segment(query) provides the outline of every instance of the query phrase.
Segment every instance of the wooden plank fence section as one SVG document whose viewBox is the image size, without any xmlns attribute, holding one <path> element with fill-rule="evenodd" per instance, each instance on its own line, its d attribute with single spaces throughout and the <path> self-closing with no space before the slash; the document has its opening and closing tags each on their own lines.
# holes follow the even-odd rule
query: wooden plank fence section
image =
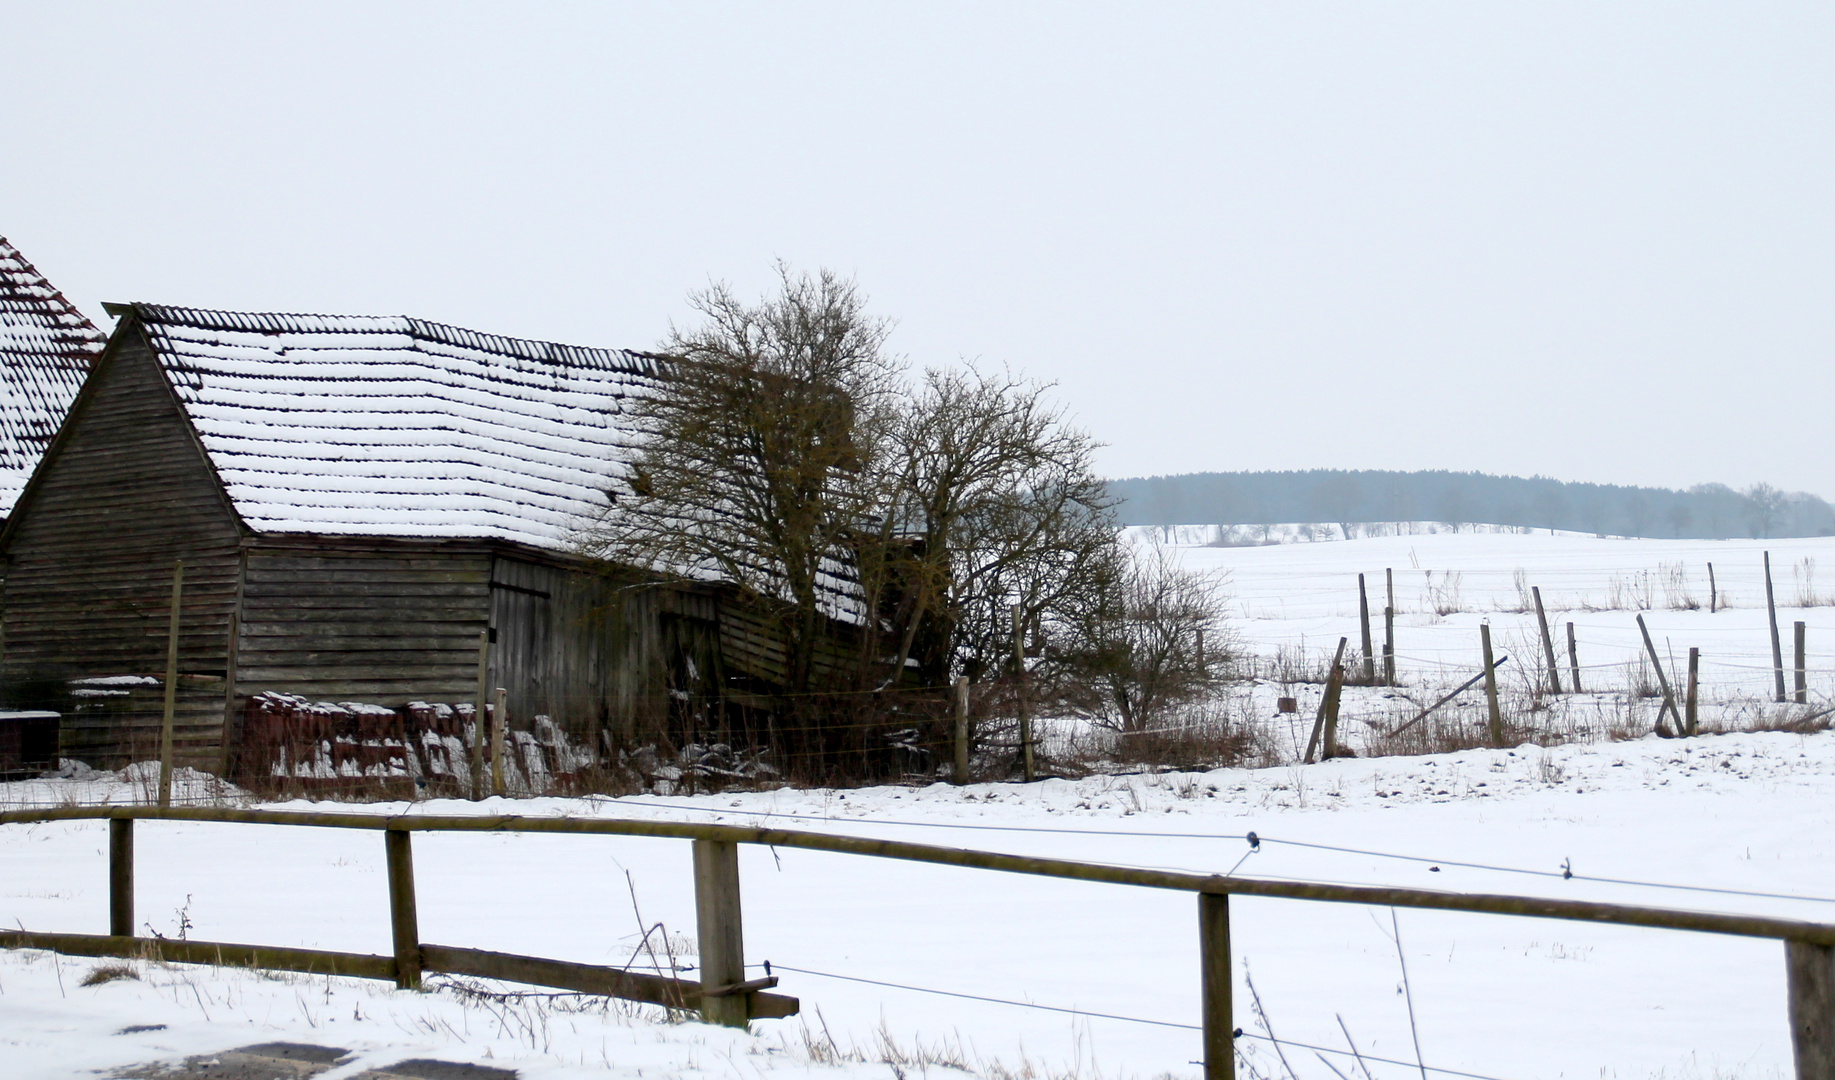
<svg viewBox="0 0 1835 1080">
<path fill-rule="evenodd" d="M 1228 897 L 1238 895 L 1555 919 L 1775 939 L 1785 943 L 1789 1018 L 1799 1080 L 1835 1080 L 1835 925 L 1777 918 L 1520 896 L 1271 880 L 1109 865 L 780 829 L 642 820 L 292 812 L 220 808 L 87 807 L 0 812 L 0 824 L 93 820 L 110 821 L 111 930 L 132 924 L 132 823 L 137 820 L 267 824 L 382 831 L 387 839 L 394 957 L 160 939 L 0 931 L 0 946 L 99 956 L 146 956 L 183 962 L 243 965 L 394 980 L 402 987 L 418 986 L 419 971 L 441 971 L 567 988 L 700 1011 L 709 1022 L 743 1026 L 747 1019 L 793 1015 L 797 999 L 764 993 L 776 979 L 745 980 L 737 844 L 795 848 L 1198 893 L 1205 1080 L 1228 1080 L 1234 1073 Z M 419 943 L 414 910 L 410 834 L 416 832 L 522 832 L 659 837 L 693 840 L 701 983 L 560 961 Z"/>
<path fill-rule="evenodd" d="M 394 959 L 373 955 L 240 944 L 139 937 L 91 935 L 0 930 L 0 947 L 38 949 L 79 956 L 138 958 L 171 962 L 259 968 L 385 980 L 396 979 Z"/>
</svg>

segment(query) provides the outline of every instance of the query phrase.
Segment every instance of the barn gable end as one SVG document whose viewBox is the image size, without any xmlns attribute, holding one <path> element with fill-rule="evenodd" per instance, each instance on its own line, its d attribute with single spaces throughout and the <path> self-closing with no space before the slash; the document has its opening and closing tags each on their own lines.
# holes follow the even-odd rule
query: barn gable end
<svg viewBox="0 0 1835 1080">
<path fill-rule="evenodd" d="M 42 697 L 69 680 L 163 676 L 174 560 L 186 562 L 180 643 L 181 698 L 175 733 L 178 757 L 188 763 L 214 766 L 221 743 L 230 622 L 237 598 L 240 547 L 244 533 L 145 339 L 134 327 L 124 327 L 104 354 L 0 537 L 6 553 L 4 648 L 0 677 L 15 700 Z M 158 716 L 124 706 L 132 694 L 118 683 L 88 688 L 64 721 L 62 754 L 100 765 L 119 765 L 135 754 L 145 756 L 156 746 Z"/>
</svg>

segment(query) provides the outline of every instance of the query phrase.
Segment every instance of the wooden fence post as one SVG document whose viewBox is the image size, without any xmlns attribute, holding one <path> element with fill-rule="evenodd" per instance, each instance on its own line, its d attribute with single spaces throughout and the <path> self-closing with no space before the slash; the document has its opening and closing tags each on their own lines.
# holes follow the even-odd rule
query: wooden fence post
<svg viewBox="0 0 1835 1080">
<path fill-rule="evenodd" d="M 1775 701 L 1782 704 L 1786 701 L 1785 679 L 1780 637 L 1777 618 L 1769 555 L 1768 550 L 1764 555 L 1764 569 L 1767 605 L 1775 674 Z"/>
<path fill-rule="evenodd" d="M 495 699 L 490 720 L 491 749 L 490 758 L 492 795 L 503 796 L 507 793 L 505 780 L 504 757 L 507 728 L 507 689 L 499 686 L 495 691 Z"/>
<path fill-rule="evenodd" d="M 1649 633 L 1642 614 L 1638 613 L 1636 619 L 1648 656 L 1656 672 L 1663 699 L 1663 704 L 1660 709 L 1656 730 L 1659 735 L 1668 735 L 1663 723 L 1665 710 L 1676 719 L 1680 734 L 1688 734 L 1681 714 L 1677 707 L 1667 676 Z"/>
<path fill-rule="evenodd" d="M 134 905 L 133 818 L 111 818 L 109 822 L 109 935 L 120 937 L 131 937 L 134 933 Z"/>
<path fill-rule="evenodd" d="M 1555 694 L 1562 693 L 1556 653 L 1538 586 L 1533 586 L 1532 593 L 1535 603 L 1541 637 L 1545 648 L 1550 691 Z"/>
<path fill-rule="evenodd" d="M 1796 1080 L 1835 1080 L 1835 948 L 1787 939 L 1784 943 L 1787 973 L 1788 1014 L 1794 1053 Z"/>
<path fill-rule="evenodd" d="M 1234 1080 L 1232 972 L 1229 924 L 1229 898 L 1227 894 L 1199 893 L 1199 911 L 1201 982 L 1201 1003 L 1204 1054 L 1203 1063 L 1205 1080 Z"/>
<path fill-rule="evenodd" d="M 422 967 L 411 846 L 411 833 L 402 829 L 390 829 L 385 832 L 385 845 L 394 959 L 396 968 L 396 986 L 401 989 L 420 989 Z"/>
<path fill-rule="evenodd" d="M 1387 603 L 1385 609 L 1385 637 L 1384 652 L 1385 686 L 1396 686 L 1395 661 L 1394 618 L 1396 608 L 1394 590 L 1393 568 L 1386 568 Z"/>
<path fill-rule="evenodd" d="M 1490 737 L 1494 747 L 1502 748 L 1506 740 L 1501 713 L 1489 623 L 1480 623 L 1484 676 L 1487 699 Z"/>
<path fill-rule="evenodd" d="M 181 620 L 181 605 L 184 563 L 180 558 L 174 564 L 171 606 L 169 622 L 168 647 L 160 744 L 160 767 L 158 791 L 158 806 L 163 809 L 170 807 L 173 764 L 173 750 Z"/>
<path fill-rule="evenodd" d="M 1794 628 L 1794 700 L 1798 704 L 1807 704 L 1806 629 L 1806 621 L 1795 621 Z"/>
<path fill-rule="evenodd" d="M 965 676 L 958 676 L 955 685 L 955 713 L 953 737 L 954 754 L 953 759 L 952 782 L 957 785 L 966 785 L 969 781 L 969 679 Z"/>
<path fill-rule="evenodd" d="M 1328 685 L 1325 722 L 1321 755 L 1322 760 L 1336 757 L 1338 724 L 1342 691 L 1345 682 L 1343 670 L 1339 668 L 1334 674 L 1333 679 Z"/>
<path fill-rule="evenodd" d="M 1581 693 L 1582 689 L 1577 652 L 1577 641 L 1574 622 L 1570 621 L 1566 624 L 1568 650 L 1570 663 L 1571 688 L 1574 693 Z"/>
<path fill-rule="evenodd" d="M 1717 586 L 1714 569 L 1711 562 L 1707 562 L 1707 570 L 1710 582 L 1710 614 L 1716 613 L 1717 608 Z"/>
<path fill-rule="evenodd" d="M 1034 782 L 1036 776 L 1032 726 L 1025 690 L 1026 675 L 1023 632 L 1023 617 L 1021 604 L 1012 604 L 1010 608 L 1012 623 L 1016 694 L 1021 744 L 1023 778 L 1026 783 Z"/>
<path fill-rule="evenodd" d="M 1342 684 L 1342 663 L 1349 639 L 1341 636 L 1319 705 L 1304 757 L 1303 763 L 1312 763 L 1314 753 L 1326 731 L 1329 713 L 1335 723 L 1336 696 Z M 1323 752 L 1322 758 L 1332 756 L 1329 738 Z"/>
<path fill-rule="evenodd" d="M 1687 682 L 1685 696 L 1685 715 L 1686 734 L 1693 736 L 1699 734 L 1698 721 L 1698 683 L 1700 652 L 1699 647 L 1691 647 L 1689 651 Z"/>
<path fill-rule="evenodd" d="M 479 631 L 477 684 L 474 711 L 473 737 L 470 756 L 470 796 L 474 801 L 484 798 L 484 768 L 487 733 L 486 723 L 489 683 L 489 664 L 490 642 L 489 629 Z"/>
<path fill-rule="evenodd" d="M 1359 573 L 1358 577 L 1363 675 L 1365 685 L 1375 685 L 1376 679 L 1375 658 L 1369 605 L 1364 574 Z"/>
<path fill-rule="evenodd" d="M 1392 687 L 1396 685 L 1394 637 L 1394 606 L 1385 606 L 1384 613 L 1385 639 L 1383 649 L 1383 685 Z"/>
<path fill-rule="evenodd" d="M 745 1028 L 749 1011 L 749 995 L 742 993 L 711 994 L 745 982 L 743 951 L 743 932 L 736 842 L 695 840 L 693 847 L 699 959 L 703 992 L 701 1011 L 705 1022 Z"/>
</svg>

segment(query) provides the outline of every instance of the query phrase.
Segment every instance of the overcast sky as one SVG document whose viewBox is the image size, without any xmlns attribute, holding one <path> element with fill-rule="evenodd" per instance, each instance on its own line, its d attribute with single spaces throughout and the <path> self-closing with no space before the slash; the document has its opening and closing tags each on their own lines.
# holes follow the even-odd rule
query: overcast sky
<svg viewBox="0 0 1835 1080">
<path fill-rule="evenodd" d="M 0 0 L 0 229 L 99 322 L 103 299 L 223 308 L 415 315 L 495 332 L 592 345 L 650 347 L 710 279 L 762 293 L 776 259 L 855 274 L 878 311 L 899 320 L 894 346 L 920 366 L 976 357 L 1042 378 L 1101 440 L 1109 475 L 1268 468 L 1445 468 L 1667 486 L 1764 481 L 1835 498 L 1835 6 L 1820 4 L 745 4 L 50 4 Z"/>
</svg>

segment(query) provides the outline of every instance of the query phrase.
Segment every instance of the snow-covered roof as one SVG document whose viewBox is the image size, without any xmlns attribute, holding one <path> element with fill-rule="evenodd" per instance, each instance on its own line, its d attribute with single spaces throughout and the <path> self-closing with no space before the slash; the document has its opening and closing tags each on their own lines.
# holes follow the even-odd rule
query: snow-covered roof
<svg viewBox="0 0 1835 1080">
<path fill-rule="evenodd" d="M 8 514 L 66 414 L 92 364 L 106 343 L 106 336 L 39 273 L 6 238 L 0 236 L 0 517 Z"/>
<path fill-rule="evenodd" d="M 138 304 L 132 306 L 239 514 L 251 528 L 263 532 L 501 539 L 564 551 L 577 527 L 605 509 L 636 440 L 628 406 L 655 384 L 655 362 L 642 354 L 502 337 L 405 317 L 238 313 Z"/>
</svg>

